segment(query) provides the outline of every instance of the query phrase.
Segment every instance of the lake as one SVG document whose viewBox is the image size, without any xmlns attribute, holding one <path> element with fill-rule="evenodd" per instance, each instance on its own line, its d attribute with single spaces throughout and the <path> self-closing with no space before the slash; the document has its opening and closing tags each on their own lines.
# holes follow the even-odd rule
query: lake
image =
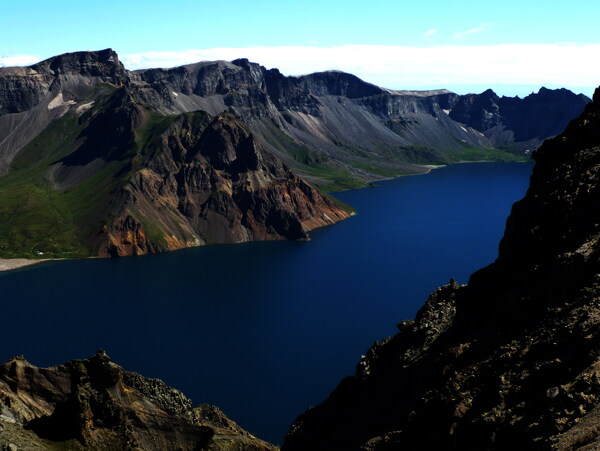
<svg viewBox="0 0 600 451">
<path fill-rule="evenodd" d="M 438 168 L 427 175 L 404 177 L 379 183 L 377 187 L 336 193 L 337 197 L 356 208 L 359 214 L 338 224 L 312 232 L 310 242 L 269 242 L 208 246 L 152 256 L 51 262 L 0 275 L 3 338 L 0 348 L 0 361 L 22 353 L 33 365 L 49 366 L 93 355 L 100 348 L 105 349 L 115 363 L 149 377 L 159 378 L 182 391 L 195 403 L 217 404 L 226 414 L 256 436 L 275 443 L 282 443 L 283 435 L 296 416 L 325 398 L 341 378 L 352 373 L 361 356 L 372 343 L 396 332 L 395 323 L 413 317 L 430 292 L 454 278 L 465 284 L 473 271 L 494 261 L 511 204 L 524 196 L 533 164 L 515 163 L 471 163 Z"/>
</svg>

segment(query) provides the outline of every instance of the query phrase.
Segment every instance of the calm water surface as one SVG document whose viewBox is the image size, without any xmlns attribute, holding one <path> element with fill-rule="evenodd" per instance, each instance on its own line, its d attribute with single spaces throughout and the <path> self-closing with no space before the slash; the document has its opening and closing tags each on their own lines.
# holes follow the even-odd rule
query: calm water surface
<svg viewBox="0 0 600 451">
<path fill-rule="evenodd" d="M 337 193 L 337 197 L 355 207 L 359 214 L 342 223 L 313 232 L 311 242 L 276 242 L 210 246 L 157 255 L 119 259 L 54 262 L 0 275 L 3 339 L 0 345 L 0 361 L 22 353 L 33 365 L 50 366 L 74 358 L 86 358 L 103 347 L 116 363 L 182 390 L 196 404 L 205 402 L 218 405 L 233 419 L 259 437 L 280 444 L 285 430 L 300 412 L 324 399 L 341 378 L 354 372 L 354 366 L 373 341 L 395 333 L 396 322 L 412 317 L 430 292 L 453 277 L 464 284 L 473 271 L 493 261 L 511 204 L 524 196 L 532 164 L 476 163 L 455 165 L 435 170 L 427 176 L 404 177 L 384 182 L 374 188 Z"/>
</svg>

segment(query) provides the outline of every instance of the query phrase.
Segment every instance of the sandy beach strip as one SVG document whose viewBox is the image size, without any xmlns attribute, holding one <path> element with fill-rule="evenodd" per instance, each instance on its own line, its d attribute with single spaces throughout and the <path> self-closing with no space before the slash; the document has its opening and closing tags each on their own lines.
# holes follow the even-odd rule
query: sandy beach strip
<svg viewBox="0 0 600 451">
<path fill-rule="evenodd" d="M 36 260 L 20 258 L 16 258 L 14 259 L 0 259 L 0 271 L 7 271 L 24 267 L 40 263 L 51 259 L 42 259 Z"/>
</svg>

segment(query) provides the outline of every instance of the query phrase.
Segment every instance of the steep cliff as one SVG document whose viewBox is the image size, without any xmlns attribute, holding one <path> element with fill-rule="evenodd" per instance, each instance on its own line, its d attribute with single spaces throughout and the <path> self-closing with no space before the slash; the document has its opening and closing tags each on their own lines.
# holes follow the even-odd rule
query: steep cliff
<svg viewBox="0 0 600 451">
<path fill-rule="evenodd" d="M 600 304 L 598 299 L 600 264 L 599 230 L 600 184 L 600 89 L 596 91 L 593 103 L 557 137 L 547 141 L 533 154 L 536 163 L 527 195 L 513 207 L 496 262 L 472 275 L 466 287 L 452 282 L 433 293 L 413 321 L 401 321 L 398 334 L 372 346 L 359 363 L 355 375 L 344 379 L 325 402 L 301 415 L 287 433 L 285 450 L 324 449 L 330 450 L 455 449 L 597 449 L 600 438 Z"/>
<path fill-rule="evenodd" d="M 350 212 L 307 183 L 331 190 L 362 186 L 373 180 L 430 170 L 426 165 L 465 160 L 526 158 L 524 154 L 497 149 L 526 147 L 554 133 L 586 104 L 586 99 L 565 91 L 544 90 L 525 99 L 499 99 L 492 93 L 464 97 L 445 91 L 392 91 L 369 84 L 352 75 L 331 71 L 290 78 L 246 60 L 203 62 L 171 69 L 126 70 L 114 51 L 66 53 L 25 68 L 0 68 L 0 257 L 63 257 L 137 255 L 203 244 L 273 239 L 306 239 L 309 230 L 347 218 Z M 520 129 L 537 115 L 555 124 L 529 135 Z M 478 114 L 487 117 L 489 102 L 502 110 L 489 121 L 477 121 Z"/>
<path fill-rule="evenodd" d="M 544 139 L 560 133 L 569 121 L 578 116 L 589 99 L 564 90 L 543 90 L 524 99 L 499 97 L 490 90 L 478 95 L 461 96 L 444 90 L 432 91 L 392 91 L 367 83 L 352 75 L 337 71 L 321 72 L 298 77 L 285 77 L 276 69 L 269 70 L 244 58 L 230 62 L 204 62 L 172 69 L 152 69 L 136 71 L 131 74 L 132 84 L 139 88 L 144 99 L 166 114 L 201 109 L 215 115 L 226 110 L 233 111 L 294 169 L 323 183 L 323 170 L 338 171 L 336 181 L 341 184 L 340 171 L 357 180 L 370 180 L 395 174 L 420 172 L 418 164 L 447 163 L 460 160 L 516 158 L 515 154 L 492 151 L 499 148 L 511 150 L 519 155 L 538 146 Z M 282 150 L 281 143 L 287 137 L 300 146 Z M 533 127 L 535 132 L 523 132 Z M 537 124 L 547 124 L 545 129 Z"/>
<path fill-rule="evenodd" d="M 449 114 L 451 118 L 484 133 L 493 145 L 525 150 L 532 150 L 538 147 L 545 138 L 552 137 L 562 132 L 570 120 L 578 116 L 589 99 L 582 95 L 577 95 L 566 89 L 552 90 L 541 88 L 537 94 L 531 94 L 523 99 L 516 97 L 498 97 L 492 90 L 488 90 L 478 95 L 470 94 L 453 100 L 454 105 Z"/>
<path fill-rule="evenodd" d="M 16 153 L 62 111 L 52 108 L 54 116 L 49 114 L 46 106 L 53 100 L 55 105 L 76 101 L 101 81 L 117 86 L 126 85 L 151 109 L 169 115 L 203 110 L 214 116 L 227 111 L 235 113 L 265 144 L 269 151 L 276 154 L 301 175 L 320 184 L 336 188 L 356 186 L 367 181 L 400 174 L 423 172 L 422 164 L 447 163 L 460 160 L 493 159 L 514 159 L 516 154 L 496 151 L 500 148 L 520 153 L 535 148 L 544 139 L 560 132 L 568 122 L 580 113 L 588 99 L 565 90 L 543 90 L 524 99 L 499 97 L 489 90 L 479 95 L 460 96 L 448 91 L 392 91 L 367 83 L 352 75 L 336 71 L 323 72 L 297 77 L 286 77 L 276 69 L 269 70 L 247 60 L 204 62 L 168 69 L 150 69 L 131 72 L 125 70 L 114 52 L 109 49 L 97 52 L 80 52 L 58 56 L 29 67 L 0 69 L 0 147 L 0 154 L 8 154 L 0 162 L 0 170 L 5 170 Z M 63 96 L 61 102 L 52 99 L 60 92 Z M 534 128 L 533 135 L 523 131 Z"/>
<path fill-rule="evenodd" d="M 19 77 L 28 81 L 30 72 L 54 80 L 27 93 L 23 109 L 40 102 L 29 110 L 17 111 L 17 102 L 7 102 L 6 107 L 16 111 L 0 117 L 14 122 L 14 128 L 3 142 L 11 144 L 10 151 L 0 155 L 6 174 L 0 178 L 0 254 L 5 257 L 52 256 L 60 257 L 137 255 L 212 243 L 228 243 L 254 240 L 307 239 L 309 230 L 347 218 L 350 212 L 299 178 L 275 155 L 268 150 L 263 140 L 230 112 L 212 116 L 202 111 L 164 115 L 144 100 L 113 51 L 83 52 L 59 56 L 26 69 Z M 28 126 L 31 118 L 40 124 L 41 132 Z M 13 86 L 9 91 L 14 98 L 19 90 Z M 20 132 L 23 126 L 29 134 L 26 140 Z M 25 145 L 19 148 L 12 135 Z M 5 69 L 12 74 L 17 69 Z"/>
<path fill-rule="evenodd" d="M 260 141 L 253 135 L 232 115 L 225 113 L 212 119 L 207 113 L 198 112 L 173 118 L 150 133 L 141 153 L 151 156 L 143 168 L 136 170 L 114 198 L 116 219 L 105 225 L 98 236 L 101 256 L 139 255 L 157 250 L 176 249 L 192 245 L 215 243 L 230 243 L 255 240 L 308 239 L 307 232 L 317 227 L 332 224 L 349 216 L 348 212 L 296 176 L 277 158 L 265 151 Z"/>
<path fill-rule="evenodd" d="M 277 448 L 252 436 L 229 419 L 216 407 L 205 405 L 193 408 L 191 401 L 180 392 L 167 386 L 160 380 L 146 378 L 138 374 L 130 372 L 111 362 L 102 350 L 87 360 L 74 360 L 52 368 L 37 368 L 20 357 L 14 358 L 0 366 L 0 446 L 4 449 L 135 449 L 158 450 L 166 449 L 227 451 L 232 450 L 246 450 L 265 451 Z"/>
</svg>

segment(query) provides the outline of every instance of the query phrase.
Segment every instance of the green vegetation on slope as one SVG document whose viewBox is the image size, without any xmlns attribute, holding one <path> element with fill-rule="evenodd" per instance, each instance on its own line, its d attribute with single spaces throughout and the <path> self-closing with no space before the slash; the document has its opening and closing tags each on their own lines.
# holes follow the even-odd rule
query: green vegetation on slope
<svg viewBox="0 0 600 451">
<path fill-rule="evenodd" d="M 106 88 L 96 97 L 94 107 L 79 117 L 69 113 L 53 122 L 18 154 L 7 174 L 0 178 L 0 258 L 24 257 L 29 258 L 39 258 L 82 257 L 96 254 L 94 238 L 104 224 L 109 220 L 119 205 L 113 205 L 115 194 L 138 167 L 142 166 L 152 156 L 141 153 L 140 148 L 149 149 L 146 138 L 165 117 L 157 113 L 148 114 L 142 127 L 137 132 L 133 141 L 125 135 L 121 144 L 126 150 L 120 158 L 103 160 L 99 155 L 96 167 L 84 178 L 61 188 L 54 177 L 57 167 L 65 165 L 60 162 L 81 148 L 86 142 L 86 130 L 99 114 L 110 108 L 115 108 L 115 96 L 123 94 L 114 88 Z M 75 171 L 85 171 L 84 167 L 75 165 Z"/>
<path fill-rule="evenodd" d="M 0 257 L 7 258 L 17 257 L 36 258 L 89 256 L 98 253 L 94 239 L 104 224 L 109 223 L 120 212 L 116 194 L 136 171 L 143 167 L 163 149 L 162 133 L 183 116 L 191 130 L 200 129 L 211 119 L 206 113 L 195 112 L 174 116 L 165 116 L 160 113 L 133 109 L 127 91 L 108 86 L 103 86 L 90 93 L 94 96 L 94 107 L 79 117 L 69 113 L 52 123 L 20 152 L 12 164 L 9 173 L 0 178 Z M 384 178 L 425 172 L 424 164 L 444 164 L 461 161 L 526 161 L 528 157 L 497 149 L 475 149 L 458 146 L 454 150 L 442 152 L 427 148 L 381 146 L 372 151 L 335 143 L 349 158 L 345 163 L 297 143 L 276 126 L 264 124 L 262 133 L 271 149 L 281 156 L 297 173 L 303 176 L 324 193 L 367 186 L 374 175 Z M 91 140 L 104 132 L 109 135 L 110 149 L 103 149 L 102 144 L 94 141 L 92 150 L 97 152 L 97 165 L 90 170 L 88 175 L 62 185 L 55 178 L 56 167 L 83 169 L 76 161 L 66 165 L 60 161 L 70 158 Z M 151 241 L 160 248 L 166 248 L 165 231 L 159 221 L 152 221 L 132 211 L 132 215 L 142 222 Z M 140 125 L 129 133 L 111 134 L 113 112 L 125 121 L 133 115 L 141 115 Z"/>
<path fill-rule="evenodd" d="M 107 206 L 110 192 L 118 185 L 112 176 L 122 170 L 124 162 L 108 162 L 103 168 L 74 187 L 63 190 L 57 189 L 50 177 L 48 167 L 75 150 L 81 144 L 79 137 L 83 127 L 73 115 L 67 115 L 53 123 L 20 152 L 9 173 L 0 178 L 0 256 L 5 258 L 16 257 L 38 258 L 43 257 L 77 257 L 90 255 L 91 250 L 85 239 L 98 230 L 102 223 L 102 216 L 107 213 Z"/>
</svg>

